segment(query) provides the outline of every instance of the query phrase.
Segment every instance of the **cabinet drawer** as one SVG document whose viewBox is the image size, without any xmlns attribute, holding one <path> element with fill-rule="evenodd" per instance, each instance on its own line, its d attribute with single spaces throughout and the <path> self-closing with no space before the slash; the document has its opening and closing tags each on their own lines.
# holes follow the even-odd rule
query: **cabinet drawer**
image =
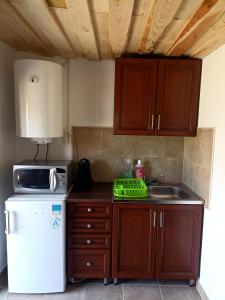
<svg viewBox="0 0 225 300">
<path fill-rule="evenodd" d="M 67 229 L 68 233 L 78 232 L 79 233 L 110 233 L 111 231 L 111 220 L 109 219 L 102 219 L 104 218 L 98 219 L 90 218 L 84 219 L 86 218 L 72 218 L 67 220 Z"/>
<path fill-rule="evenodd" d="M 85 249 L 106 249 L 110 248 L 111 244 L 111 235 L 109 234 L 75 234 L 77 235 L 72 234 L 67 236 L 67 242 L 68 248 Z"/>
<path fill-rule="evenodd" d="M 110 217 L 112 214 L 112 204 L 110 203 L 67 203 L 67 213 L 68 217 Z"/>
<path fill-rule="evenodd" d="M 67 263 L 68 277 L 94 278 L 108 278 L 110 275 L 110 250 L 68 250 Z"/>
</svg>

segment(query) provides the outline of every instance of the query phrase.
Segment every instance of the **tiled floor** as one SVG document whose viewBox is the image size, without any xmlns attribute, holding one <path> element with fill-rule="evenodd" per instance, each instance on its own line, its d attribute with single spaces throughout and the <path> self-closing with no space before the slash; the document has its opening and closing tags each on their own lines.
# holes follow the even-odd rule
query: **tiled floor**
<svg viewBox="0 0 225 300">
<path fill-rule="evenodd" d="M 111 284 L 104 286 L 101 281 L 95 281 L 85 282 L 72 286 L 68 286 L 65 293 L 55 294 L 36 295 L 14 294 L 9 294 L 7 290 L 7 285 L 5 280 L 3 283 L 0 282 L 1 287 L 0 292 L 0 300 L 64 300 L 202 300 L 195 288 L 191 288 L 184 282 L 171 282 L 137 281 L 124 281 L 115 286 L 116 285 Z"/>
</svg>

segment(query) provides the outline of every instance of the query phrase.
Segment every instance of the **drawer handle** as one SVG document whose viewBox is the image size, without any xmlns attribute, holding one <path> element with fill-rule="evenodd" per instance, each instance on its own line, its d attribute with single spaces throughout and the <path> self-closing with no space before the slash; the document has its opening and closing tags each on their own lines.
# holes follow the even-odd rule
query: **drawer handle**
<svg viewBox="0 0 225 300">
<path fill-rule="evenodd" d="M 89 229 L 93 227 L 92 226 L 91 224 L 87 224 L 86 227 L 87 228 Z"/>
<path fill-rule="evenodd" d="M 89 238 L 86 242 L 86 244 L 91 244 L 92 242 Z"/>
<path fill-rule="evenodd" d="M 154 211 L 153 214 L 153 226 L 155 229 L 156 225 L 156 211 Z"/>
<path fill-rule="evenodd" d="M 93 211 L 92 208 L 88 208 L 87 211 L 90 213 Z"/>
<path fill-rule="evenodd" d="M 159 113 L 158 118 L 158 127 L 157 125 L 159 131 L 160 129 L 161 117 Z"/>
<path fill-rule="evenodd" d="M 161 210 L 160 215 L 160 228 L 163 228 L 163 212 Z"/>
<path fill-rule="evenodd" d="M 90 262 L 86 262 L 86 266 L 89 267 L 91 266 L 91 263 Z"/>
</svg>

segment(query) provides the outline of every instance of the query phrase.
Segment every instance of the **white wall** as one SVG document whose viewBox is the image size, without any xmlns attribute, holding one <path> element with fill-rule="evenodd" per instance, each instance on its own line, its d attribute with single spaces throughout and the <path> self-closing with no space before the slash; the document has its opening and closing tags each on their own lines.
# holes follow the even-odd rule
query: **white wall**
<svg viewBox="0 0 225 300">
<path fill-rule="evenodd" d="M 4 202 L 8 196 L 12 194 L 12 165 L 14 161 L 15 145 L 15 132 L 14 109 L 14 97 L 13 90 L 14 92 L 13 71 L 13 62 L 15 51 L 7 46 L 0 42 L 0 273 L 6 265 L 6 249 L 5 236 L 4 229 L 5 231 Z"/>
<path fill-rule="evenodd" d="M 77 60 L 70 60 L 69 69 L 69 83 L 70 119 L 70 124 L 73 126 L 95 127 L 99 126 L 104 127 L 113 127 L 113 116 L 114 94 L 114 60 L 105 60 L 98 62 L 81 59 Z"/>
<path fill-rule="evenodd" d="M 225 300 L 225 294 L 224 273 L 225 265 L 225 183 L 225 45 L 207 57 L 203 61 L 203 66 L 201 90 L 200 100 L 199 123 L 199 127 L 216 127 L 215 136 L 213 171 L 210 209 L 205 209 L 203 237 L 200 283 L 208 296 L 212 300 Z"/>
</svg>

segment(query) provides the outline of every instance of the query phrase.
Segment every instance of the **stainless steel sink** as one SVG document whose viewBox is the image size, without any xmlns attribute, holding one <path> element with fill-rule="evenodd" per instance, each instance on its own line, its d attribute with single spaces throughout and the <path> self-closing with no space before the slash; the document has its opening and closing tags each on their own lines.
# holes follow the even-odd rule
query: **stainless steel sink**
<svg viewBox="0 0 225 300">
<path fill-rule="evenodd" d="M 174 186 L 150 186 L 149 189 L 150 198 L 154 199 L 155 198 L 159 199 L 157 198 L 168 200 L 172 199 L 176 200 L 189 199 L 190 197 L 182 188 Z"/>
<path fill-rule="evenodd" d="M 162 204 L 204 204 L 204 200 L 200 198 L 200 197 L 196 195 L 189 189 L 184 185 L 180 184 L 176 185 L 170 184 L 163 184 L 161 185 L 153 186 L 149 186 L 149 196 L 145 198 L 138 198 L 137 196 L 137 199 L 131 198 L 132 199 L 126 198 L 114 197 L 113 201 L 116 202 L 124 202 L 141 203 Z"/>
</svg>

